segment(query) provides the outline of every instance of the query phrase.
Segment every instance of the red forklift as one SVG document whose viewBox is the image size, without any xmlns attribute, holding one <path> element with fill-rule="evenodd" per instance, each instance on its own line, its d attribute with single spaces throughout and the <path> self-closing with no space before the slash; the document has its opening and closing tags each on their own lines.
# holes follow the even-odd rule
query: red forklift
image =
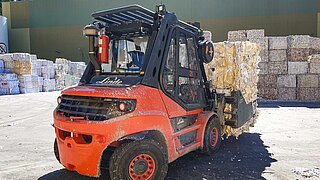
<svg viewBox="0 0 320 180">
<path fill-rule="evenodd" d="M 255 112 L 252 103 L 246 105 L 240 92 L 234 92 L 228 97 L 212 89 L 205 73 L 204 64 L 213 60 L 214 51 L 213 42 L 205 39 L 199 23 L 188 23 L 178 20 L 176 15 L 167 11 L 164 5 L 156 6 L 156 13 L 138 5 L 132 5 L 124 7 L 93 13 L 94 22 L 86 26 L 83 31 L 89 42 L 89 53 L 90 61 L 78 85 L 64 90 L 58 98 L 58 105 L 54 112 L 54 126 L 56 135 L 54 150 L 57 160 L 67 169 L 86 176 L 99 177 L 103 169 L 107 169 L 111 179 L 165 179 L 169 163 L 190 152 L 197 150 L 209 154 L 216 152 L 219 148 L 225 127 L 239 128 L 254 116 Z M 231 113 L 232 119 L 225 120 L 224 103 L 232 104 L 236 111 Z"/>
</svg>

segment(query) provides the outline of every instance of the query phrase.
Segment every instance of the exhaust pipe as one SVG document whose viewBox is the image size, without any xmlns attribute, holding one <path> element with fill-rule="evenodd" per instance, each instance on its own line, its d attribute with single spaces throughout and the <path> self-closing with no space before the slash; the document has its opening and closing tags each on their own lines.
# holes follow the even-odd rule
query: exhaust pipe
<svg viewBox="0 0 320 180">
<path fill-rule="evenodd" d="M 101 71 L 101 65 L 97 57 L 97 55 L 95 51 L 95 39 L 98 35 L 98 30 L 95 25 L 91 24 L 87 25 L 86 25 L 83 30 L 83 35 L 89 38 L 89 56 L 90 60 L 93 65 L 95 69 L 96 75 L 100 75 Z"/>
</svg>

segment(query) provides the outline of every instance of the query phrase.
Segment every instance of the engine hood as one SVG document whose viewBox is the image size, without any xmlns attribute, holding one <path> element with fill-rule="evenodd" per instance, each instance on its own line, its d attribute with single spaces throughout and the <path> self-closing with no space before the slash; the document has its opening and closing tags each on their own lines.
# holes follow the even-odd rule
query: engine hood
<svg viewBox="0 0 320 180">
<path fill-rule="evenodd" d="M 152 88 L 142 85 L 138 84 L 140 85 L 135 85 L 127 87 L 109 87 L 91 86 L 93 85 L 88 86 L 84 85 L 71 87 L 66 89 L 61 92 L 61 94 L 66 95 L 80 96 L 99 97 L 117 98 L 130 99 L 137 99 L 142 97 L 146 95 L 149 89 L 153 89 Z"/>
</svg>

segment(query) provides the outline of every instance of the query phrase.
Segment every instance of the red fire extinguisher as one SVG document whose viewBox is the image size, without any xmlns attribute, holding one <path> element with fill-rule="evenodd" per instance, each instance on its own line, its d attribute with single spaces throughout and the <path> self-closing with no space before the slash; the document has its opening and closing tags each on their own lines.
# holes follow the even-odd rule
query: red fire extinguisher
<svg viewBox="0 0 320 180">
<path fill-rule="evenodd" d="M 106 35 L 100 35 L 99 38 L 99 45 L 98 43 L 99 50 L 98 57 L 100 61 L 101 65 L 103 63 L 108 64 L 108 60 L 109 44 L 109 37 Z"/>
</svg>

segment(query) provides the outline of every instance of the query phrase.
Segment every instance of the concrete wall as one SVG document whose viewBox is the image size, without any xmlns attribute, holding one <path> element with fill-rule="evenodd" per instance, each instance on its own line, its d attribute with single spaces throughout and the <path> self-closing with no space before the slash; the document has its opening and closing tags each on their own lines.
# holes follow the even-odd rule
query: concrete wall
<svg viewBox="0 0 320 180">
<path fill-rule="evenodd" d="M 86 60 L 87 46 L 86 40 L 82 35 L 82 27 L 92 21 L 90 15 L 92 12 L 137 3 L 153 10 L 158 1 L 142 0 L 134 0 L 130 1 L 120 0 L 67 0 L 34 0 L 21 2 L 3 3 L 3 12 L 4 16 L 8 17 L 9 24 L 9 44 L 12 51 L 23 51 L 37 54 L 41 58 L 49 58 L 53 59 L 59 56 L 77 60 Z M 163 0 L 162 2 L 166 4 L 168 10 L 176 13 L 179 18 L 186 21 L 200 21 L 203 28 L 212 31 L 213 35 L 214 41 L 222 41 L 227 39 L 227 32 L 231 30 L 261 28 L 266 30 L 266 35 L 270 36 L 296 34 L 308 34 L 315 37 L 318 33 L 318 7 L 319 0 L 240 0 L 232 0 L 228 1 L 218 0 L 199 0 L 195 2 L 194 0 L 174 0 L 176 1 Z"/>
</svg>

